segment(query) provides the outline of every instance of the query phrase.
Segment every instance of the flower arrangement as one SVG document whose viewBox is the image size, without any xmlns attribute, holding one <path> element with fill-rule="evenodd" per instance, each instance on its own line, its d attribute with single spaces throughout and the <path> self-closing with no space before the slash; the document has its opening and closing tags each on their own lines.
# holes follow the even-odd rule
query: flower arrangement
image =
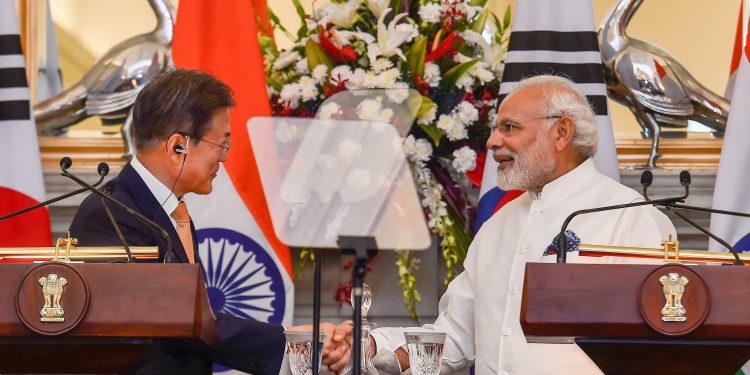
<svg viewBox="0 0 750 375">
<path fill-rule="evenodd" d="M 271 22 L 293 40 L 293 46 L 287 50 L 278 51 L 271 39 L 260 37 L 266 63 L 268 90 L 274 115 L 333 118 L 343 110 L 336 102 L 324 103 L 325 99 L 345 90 L 385 89 L 390 101 L 404 100 L 407 90 L 386 90 L 410 88 L 418 91 L 422 100 L 417 112 L 415 124 L 403 143 L 404 152 L 412 167 L 429 228 L 442 239 L 440 245 L 447 269 L 446 283 L 457 274 L 471 240 L 471 227 L 486 153 L 485 142 L 489 134 L 488 124 L 494 120 L 500 78 L 504 64 L 510 15 L 509 7 L 501 20 L 486 7 L 486 0 L 334 0 L 307 15 L 298 0 L 292 0 L 303 23 L 296 36 L 291 35 L 270 11 Z M 415 319 L 414 302 L 421 301 L 412 272 L 419 262 L 407 251 L 400 253 L 397 261 L 404 300 Z M 394 114 L 373 100 L 357 105 L 356 114 L 360 119 L 389 121 Z"/>
</svg>

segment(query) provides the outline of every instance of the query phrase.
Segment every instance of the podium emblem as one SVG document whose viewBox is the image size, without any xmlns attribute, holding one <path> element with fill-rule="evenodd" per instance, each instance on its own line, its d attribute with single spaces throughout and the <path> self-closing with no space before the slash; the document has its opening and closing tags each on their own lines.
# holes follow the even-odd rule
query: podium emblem
<svg viewBox="0 0 750 375">
<path fill-rule="evenodd" d="M 682 322 L 686 321 L 686 310 L 682 303 L 682 299 L 689 281 L 686 277 L 674 272 L 672 272 L 660 277 L 659 280 L 661 284 L 666 302 L 664 306 L 661 310 L 662 320 L 666 322 Z"/>
<path fill-rule="evenodd" d="M 42 291 L 44 299 L 44 305 L 40 312 L 42 322 L 64 322 L 64 311 L 60 303 L 67 280 L 63 277 L 61 277 L 53 273 L 39 279 L 39 282 L 42 287 Z"/>
</svg>

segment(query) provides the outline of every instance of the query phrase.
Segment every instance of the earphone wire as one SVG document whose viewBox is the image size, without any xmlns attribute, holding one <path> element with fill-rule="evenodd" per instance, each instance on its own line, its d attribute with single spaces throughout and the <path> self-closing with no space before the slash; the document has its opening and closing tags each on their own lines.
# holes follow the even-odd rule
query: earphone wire
<svg viewBox="0 0 750 375">
<path fill-rule="evenodd" d="M 174 182 L 169 194 L 160 205 L 163 208 L 164 205 L 174 193 L 174 190 L 179 179 L 183 171 L 186 161 L 188 144 L 190 140 L 188 136 L 184 135 L 182 135 L 186 137 L 186 148 L 184 153 L 183 151 L 183 162 L 182 162 L 180 170 L 177 177 Z"/>
</svg>

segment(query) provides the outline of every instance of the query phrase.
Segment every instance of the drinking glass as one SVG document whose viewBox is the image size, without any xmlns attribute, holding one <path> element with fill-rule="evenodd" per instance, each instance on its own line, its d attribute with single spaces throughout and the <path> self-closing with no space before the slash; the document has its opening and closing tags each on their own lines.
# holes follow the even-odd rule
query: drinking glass
<svg viewBox="0 0 750 375">
<path fill-rule="evenodd" d="M 286 342 L 286 348 L 288 355 L 291 371 L 293 375 L 312 375 L 312 343 L 313 331 L 284 331 Z M 322 356 L 323 345 L 326 340 L 327 333 L 321 331 L 319 337 L 318 369 L 320 368 Z"/>
<path fill-rule="evenodd" d="M 440 372 L 444 341 L 445 341 L 445 333 L 435 332 L 404 332 L 406 340 L 411 371 L 412 375 L 438 375 Z"/>
</svg>

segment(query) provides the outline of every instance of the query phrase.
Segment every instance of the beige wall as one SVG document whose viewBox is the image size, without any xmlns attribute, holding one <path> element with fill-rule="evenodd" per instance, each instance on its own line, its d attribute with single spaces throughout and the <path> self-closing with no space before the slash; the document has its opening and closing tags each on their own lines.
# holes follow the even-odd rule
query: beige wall
<svg viewBox="0 0 750 375">
<path fill-rule="evenodd" d="M 723 93 L 728 75 L 728 69 L 740 0 L 707 1 L 703 0 L 646 0 L 636 14 L 628 29 L 629 35 L 651 42 L 664 48 L 684 64 L 697 79 L 709 88 L 719 93 Z M 69 37 L 65 46 L 68 50 L 62 54 L 64 67 L 72 65 L 79 66 L 66 75 L 66 81 L 77 79 L 76 74 L 82 74 L 82 65 L 86 61 L 72 61 L 64 56 L 101 56 L 109 47 L 131 35 L 147 31 L 154 27 L 155 20 L 145 0 L 52 0 L 53 17 L 58 25 Z M 299 20 L 290 0 L 269 0 L 269 5 L 293 34 L 299 26 Z M 626 107 L 610 102 L 616 131 L 620 133 L 639 132 L 639 127 Z M 593 0 L 595 19 L 599 22 L 617 0 Z M 516 1 L 506 0 L 489 0 L 489 5 L 500 17 L 509 3 L 514 7 Z M 290 42 L 282 33 L 276 33 L 276 40 L 281 47 L 289 46 Z M 313 2 L 309 0 L 301 0 L 307 11 L 311 11 Z M 315 3 L 318 8 L 328 1 L 322 0 Z"/>
</svg>

